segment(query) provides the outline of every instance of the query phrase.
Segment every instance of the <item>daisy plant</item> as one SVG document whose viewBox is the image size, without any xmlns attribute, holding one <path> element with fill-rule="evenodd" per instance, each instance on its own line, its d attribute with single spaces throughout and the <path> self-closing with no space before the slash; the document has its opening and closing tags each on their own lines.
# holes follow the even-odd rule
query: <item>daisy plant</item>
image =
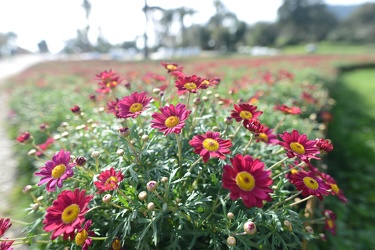
<svg viewBox="0 0 375 250">
<path fill-rule="evenodd" d="M 16 140 L 27 149 L 34 162 L 35 170 L 34 180 L 22 190 L 30 197 L 29 215 L 25 217 L 25 237 L 10 239 L 2 237 L 11 225 L 12 219 L 0 218 L 0 249 L 8 249 L 13 244 L 37 245 L 44 249 L 271 249 L 301 249 L 308 241 L 319 240 L 325 232 L 336 233 L 335 216 L 324 203 L 327 196 L 348 202 L 338 184 L 321 166 L 322 157 L 334 149 L 332 142 L 325 138 L 317 120 L 298 118 L 306 108 L 282 105 L 274 106 L 275 102 L 290 103 L 291 98 L 278 95 L 282 88 L 293 89 L 294 98 L 300 98 L 305 89 L 299 89 L 291 77 L 273 77 L 271 89 L 269 83 L 247 86 L 237 82 L 238 89 L 227 92 L 225 83 L 231 78 L 220 79 L 211 72 L 187 74 L 183 66 L 173 62 L 162 62 L 159 66 L 161 73 L 146 72 L 144 78 L 140 72 L 138 77 L 121 75 L 111 69 L 96 73 L 94 79 L 99 81 L 99 90 L 94 87 L 95 97 L 77 104 L 80 108 L 78 115 L 72 115 L 68 106 L 66 112 L 71 114 L 65 117 L 55 131 L 44 129 L 37 132 L 54 141 L 41 149 L 32 139 L 40 136 L 34 132 L 22 132 Z M 321 107 L 317 103 L 300 100 L 312 110 L 319 114 Z M 126 84 L 121 84 L 122 79 L 132 79 Z M 40 121 L 47 124 L 51 121 Z"/>
</svg>

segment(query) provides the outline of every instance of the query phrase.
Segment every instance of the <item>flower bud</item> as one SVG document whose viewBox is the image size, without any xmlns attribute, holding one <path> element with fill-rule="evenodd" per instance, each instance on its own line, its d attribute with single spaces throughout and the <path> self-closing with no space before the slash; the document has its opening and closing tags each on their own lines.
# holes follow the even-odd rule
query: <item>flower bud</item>
<svg viewBox="0 0 375 250">
<path fill-rule="evenodd" d="M 100 154 L 98 151 L 93 151 L 91 155 L 91 157 L 97 159 L 95 158 L 99 158 Z"/>
<path fill-rule="evenodd" d="M 16 139 L 18 142 L 26 144 L 31 143 L 33 140 L 33 138 L 29 132 L 24 132 L 23 134 L 19 135 Z"/>
<path fill-rule="evenodd" d="M 162 177 L 161 180 L 162 183 L 166 183 L 168 181 L 168 177 Z"/>
<path fill-rule="evenodd" d="M 246 234 L 253 235 L 255 232 L 256 234 L 257 229 L 255 223 L 251 221 L 247 221 L 244 225 L 244 231 Z"/>
<path fill-rule="evenodd" d="M 31 185 L 27 185 L 23 188 L 22 192 L 25 194 L 31 193 L 29 192 L 32 190 L 32 186 Z"/>
<path fill-rule="evenodd" d="M 66 131 L 62 133 L 61 136 L 62 137 L 68 137 L 69 136 L 69 132 Z"/>
<path fill-rule="evenodd" d="M 38 152 L 34 149 L 31 149 L 27 154 L 29 155 L 27 156 L 32 156 L 36 154 L 34 153 Z"/>
<path fill-rule="evenodd" d="M 213 126 L 215 127 L 212 127 L 212 130 L 216 132 L 219 132 L 220 130 L 221 129 L 217 126 Z"/>
<path fill-rule="evenodd" d="M 202 101 L 206 102 L 210 99 L 206 96 L 203 96 L 202 99 Z"/>
<path fill-rule="evenodd" d="M 159 94 L 161 90 L 159 89 L 161 88 L 154 88 L 153 91 L 153 93 L 158 94 Z"/>
<path fill-rule="evenodd" d="M 80 113 L 81 110 L 79 106 L 76 105 L 74 106 L 71 108 L 70 108 L 72 112 L 76 114 Z"/>
<path fill-rule="evenodd" d="M 227 239 L 227 244 L 230 246 L 235 246 L 236 244 L 236 240 L 233 236 L 229 236 Z"/>
<path fill-rule="evenodd" d="M 124 155 L 124 150 L 122 149 L 118 149 L 116 152 L 117 155 L 120 156 Z"/>
<path fill-rule="evenodd" d="M 36 203 L 35 203 L 31 205 L 31 207 L 33 211 L 37 211 L 38 210 L 40 205 Z"/>
<path fill-rule="evenodd" d="M 313 228 L 310 226 L 306 226 L 305 229 L 308 233 L 313 234 L 314 232 Z"/>
<path fill-rule="evenodd" d="M 284 220 L 284 222 L 283 222 L 286 227 L 287 227 L 288 231 L 292 231 L 293 228 L 291 222 L 288 220 Z"/>
<path fill-rule="evenodd" d="M 147 135 L 142 135 L 141 139 L 144 141 L 147 141 L 149 138 L 149 136 Z"/>
<path fill-rule="evenodd" d="M 325 234 L 324 233 L 320 233 L 319 236 L 319 238 L 323 241 L 327 241 L 327 238 Z"/>
<path fill-rule="evenodd" d="M 124 138 L 128 137 L 130 135 L 130 131 L 129 128 L 125 127 L 121 128 L 119 130 L 120 135 Z"/>
<path fill-rule="evenodd" d="M 197 105 L 201 104 L 201 102 L 202 102 L 200 98 L 195 98 L 193 101 L 194 104 Z"/>
<path fill-rule="evenodd" d="M 139 200 L 143 201 L 144 200 L 147 198 L 147 192 L 145 191 L 141 191 L 138 195 Z"/>
<path fill-rule="evenodd" d="M 231 125 L 233 123 L 233 119 L 230 117 L 226 117 L 224 122 L 226 123 L 224 124 Z"/>
<path fill-rule="evenodd" d="M 147 208 L 149 211 L 153 211 L 155 207 L 155 204 L 152 202 L 151 202 L 147 204 Z"/>
<path fill-rule="evenodd" d="M 76 158 L 75 161 L 78 166 L 84 166 L 86 164 L 87 160 L 85 157 L 81 156 L 80 156 Z"/>
<path fill-rule="evenodd" d="M 44 123 L 42 123 L 39 127 L 41 131 L 44 131 L 48 129 L 49 127 L 49 125 Z"/>
<path fill-rule="evenodd" d="M 234 215 L 232 212 L 228 212 L 227 214 L 227 218 L 231 220 L 234 219 L 235 216 Z"/>
<path fill-rule="evenodd" d="M 147 183 L 146 187 L 149 192 L 151 192 L 155 191 L 158 185 L 159 184 L 155 181 L 151 181 Z"/>
<path fill-rule="evenodd" d="M 112 197 L 112 195 L 111 194 L 107 194 L 105 195 L 104 195 L 102 199 L 103 203 L 107 204 L 111 201 Z"/>
</svg>

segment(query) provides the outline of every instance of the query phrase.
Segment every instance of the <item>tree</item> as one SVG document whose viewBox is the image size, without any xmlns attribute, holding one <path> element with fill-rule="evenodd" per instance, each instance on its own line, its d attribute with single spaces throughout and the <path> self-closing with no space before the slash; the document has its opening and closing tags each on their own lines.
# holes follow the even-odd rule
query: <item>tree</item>
<svg viewBox="0 0 375 250">
<path fill-rule="evenodd" d="M 281 45 L 291 44 L 295 44 L 303 42 L 315 42 L 320 41 L 326 38 L 328 33 L 336 27 L 337 21 L 334 15 L 329 12 L 322 0 L 284 0 L 282 5 L 278 10 L 278 21 L 277 23 L 280 31 L 278 39 L 278 43 Z"/>
</svg>

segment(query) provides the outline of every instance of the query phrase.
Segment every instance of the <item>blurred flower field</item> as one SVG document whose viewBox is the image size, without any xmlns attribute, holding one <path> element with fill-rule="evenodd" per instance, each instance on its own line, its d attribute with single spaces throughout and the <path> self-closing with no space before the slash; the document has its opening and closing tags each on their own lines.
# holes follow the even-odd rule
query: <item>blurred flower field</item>
<svg viewBox="0 0 375 250">
<path fill-rule="evenodd" d="M 325 136 L 332 118 L 331 110 L 336 101 L 329 96 L 327 82 L 335 77 L 335 65 L 351 62 L 365 62 L 373 60 L 370 56 L 290 56 L 271 58 L 229 58 L 150 62 L 82 61 L 41 63 L 11 79 L 6 89 L 11 97 L 9 120 L 10 136 L 19 142 L 15 148 L 20 172 L 19 184 L 24 188 L 16 198 L 28 199 L 22 217 L 1 216 L 1 246 L 7 249 L 10 245 L 29 244 L 31 249 L 165 249 L 306 249 L 318 242 L 327 242 L 327 235 L 336 235 L 336 214 L 324 201 L 331 197 L 344 207 L 348 201 L 335 176 L 327 173 L 326 157 L 336 146 Z M 7 239 L 5 232 L 20 220 L 25 224 L 24 238 Z"/>
</svg>

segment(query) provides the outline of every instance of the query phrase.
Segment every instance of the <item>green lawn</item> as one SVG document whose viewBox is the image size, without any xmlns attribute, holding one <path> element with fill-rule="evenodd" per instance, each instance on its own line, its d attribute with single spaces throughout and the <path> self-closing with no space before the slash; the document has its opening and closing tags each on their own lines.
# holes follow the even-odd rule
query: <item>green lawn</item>
<svg viewBox="0 0 375 250">
<path fill-rule="evenodd" d="M 331 139 L 335 147 L 328 158 L 328 172 L 334 174 L 338 183 L 345 194 L 349 201 L 347 206 L 341 206 L 341 204 L 337 204 L 337 200 L 330 199 L 328 203 L 331 210 L 336 210 L 338 218 L 337 227 L 337 236 L 333 237 L 328 235 L 334 249 L 372 249 L 375 244 L 375 208 L 375 128 L 375 69 L 365 69 L 344 73 L 332 87 L 331 92 L 331 96 L 338 102 L 333 110 L 334 119 L 329 128 L 327 137 Z"/>
<path fill-rule="evenodd" d="M 315 54 L 362 54 L 375 53 L 375 44 L 359 45 L 340 44 L 324 43 L 318 43 L 317 45 L 317 49 Z M 282 49 L 281 48 L 281 53 L 284 54 L 307 54 L 305 47 L 305 45 L 295 45 L 293 46 L 288 46 Z"/>
</svg>

